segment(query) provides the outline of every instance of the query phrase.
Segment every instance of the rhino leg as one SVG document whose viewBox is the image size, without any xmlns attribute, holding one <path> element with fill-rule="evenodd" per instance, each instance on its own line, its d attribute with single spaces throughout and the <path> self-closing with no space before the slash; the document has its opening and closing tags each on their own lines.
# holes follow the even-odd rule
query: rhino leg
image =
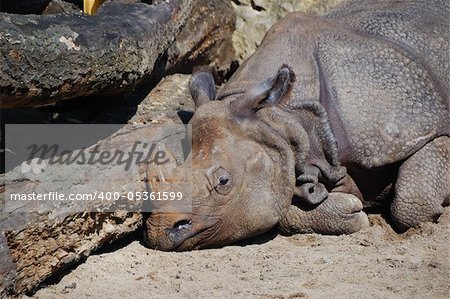
<svg viewBox="0 0 450 299">
<path fill-rule="evenodd" d="M 317 206 L 312 209 L 305 207 L 300 204 L 296 205 L 291 205 L 286 214 L 279 224 L 280 232 L 290 235 L 300 233 L 305 233 L 338 234 L 348 234 L 353 233 L 369 225 L 368 217 L 362 210 L 363 206 L 360 200 L 355 195 L 338 192 L 331 192 L 325 200 Z"/>
<path fill-rule="evenodd" d="M 411 227 L 416 227 L 422 222 L 436 221 L 441 214 L 443 209 L 442 204 L 446 202 L 447 204 L 450 197 L 450 138 L 445 135 L 434 140 L 426 145 L 412 156 L 406 160 L 400 168 L 398 178 L 396 185 L 396 194 L 391 206 L 391 214 L 394 222 L 400 230 L 405 230 Z"/>
</svg>

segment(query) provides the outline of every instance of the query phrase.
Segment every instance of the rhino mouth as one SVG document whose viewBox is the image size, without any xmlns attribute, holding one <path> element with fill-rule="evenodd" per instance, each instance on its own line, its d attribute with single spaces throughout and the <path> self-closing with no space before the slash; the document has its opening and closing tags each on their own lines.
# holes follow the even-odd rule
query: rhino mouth
<svg viewBox="0 0 450 299">
<path fill-rule="evenodd" d="M 166 250 L 173 250 L 177 251 L 188 250 L 192 248 L 194 241 L 198 239 L 208 228 L 204 228 L 196 229 L 193 224 L 191 219 L 181 220 L 176 222 L 171 228 L 166 229 L 165 233 L 166 237 L 171 244 L 170 248 L 166 248 Z"/>
<path fill-rule="evenodd" d="M 180 251 L 193 250 L 203 248 L 208 246 L 208 241 L 215 236 L 218 230 L 218 223 L 210 226 L 203 226 L 197 229 L 192 225 L 192 221 L 188 222 L 186 221 L 180 222 L 171 230 L 168 234 L 169 238 L 175 237 L 175 239 L 172 239 L 174 246 L 172 250 L 176 251 Z"/>
<path fill-rule="evenodd" d="M 167 230 L 167 235 L 174 245 L 174 247 L 178 247 L 182 242 L 196 234 L 195 233 L 193 229 L 192 220 L 182 220 L 177 222 L 176 222 L 172 228 Z"/>
<path fill-rule="evenodd" d="M 194 219 L 188 215 L 180 219 L 179 219 L 173 224 L 163 227 L 156 225 L 160 220 L 157 218 L 152 219 L 157 222 L 151 222 L 152 218 L 147 219 L 147 229 L 144 234 L 144 241 L 149 248 L 165 251 L 184 251 L 202 248 L 208 246 L 217 235 L 220 227 L 218 219 L 207 219 Z"/>
</svg>

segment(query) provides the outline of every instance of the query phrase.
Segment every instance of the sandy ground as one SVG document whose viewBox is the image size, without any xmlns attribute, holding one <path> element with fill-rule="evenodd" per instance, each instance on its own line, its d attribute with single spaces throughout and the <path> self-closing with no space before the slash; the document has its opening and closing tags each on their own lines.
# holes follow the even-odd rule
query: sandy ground
<svg viewBox="0 0 450 299">
<path fill-rule="evenodd" d="M 37 291 L 31 298 L 225 298 L 432 298 L 449 298 L 450 269 L 449 260 L 449 240 L 450 208 L 446 208 L 438 224 L 427 224 L 399 236 L 379 215 L 370 216 L 371 227 L 352 235 L 341 236 L 299 235 L 291 237 L 277 236 L 260 244 L 250 244 L 190 252 L 159 252 L 145 248 L 137 238 L 103 249 L 69 271 L 59 279 Z"/>
</svg>

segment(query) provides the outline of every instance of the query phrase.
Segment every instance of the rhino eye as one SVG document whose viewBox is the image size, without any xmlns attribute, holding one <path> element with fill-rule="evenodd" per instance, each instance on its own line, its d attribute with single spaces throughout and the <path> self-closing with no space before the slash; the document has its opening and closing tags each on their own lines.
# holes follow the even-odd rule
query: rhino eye
<svg viewBox="0 0 450 299">
<path fill-rule="evenodd" d="M 222 168 L 218 168 L 215 172 L 214 174 L 215 184 L 215 191 L 221 194 L 224 195 L 229 193 L 231 189 L 231 179 L 230 175 L 226 170 Z"/>
<path fill-rule="evenodd" d="M 228 184 L 229 180 L 229 177 L 228 177 L 224 175 L 223 175 L 219 177 L 219 184 L 223 186 L 227 184 Z"/>
</svg>

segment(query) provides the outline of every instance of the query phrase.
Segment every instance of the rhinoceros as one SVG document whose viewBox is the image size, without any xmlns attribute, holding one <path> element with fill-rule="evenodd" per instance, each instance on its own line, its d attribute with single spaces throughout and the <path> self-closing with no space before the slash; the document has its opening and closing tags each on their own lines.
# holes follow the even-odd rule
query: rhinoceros
<svg viewBox="0 0 450 299">
<path fill-rule="evenodd" d="M 368 225 L 368 218 L 362 207 L 387 206 L 393 225 L 401 232 L 425 222 L 437 220 L 450 196 L 450 126 L 448 76 L 449 72 L 449 4 L 448 0 L 396 1 L 349 1 L 322 17 L 290 13 L 271 28 L 254 54 L 243 63 L 217 94 L 212 74 L 204 70 L 194 73 L 190 83 L 190 91 L 196 107 L 192 120 L 192 206 L 189 212 L 155 211 L 147 220 L 146 242 L 152 247 L 162 250 L 185 250 L 220 246 L 261 234 L 277 226 L 285 234 L 307 233 L 346 234 L 355 232 Z M 174 171 L 176 184 L 182 184 L 183 179 Z"/>
</svg>

